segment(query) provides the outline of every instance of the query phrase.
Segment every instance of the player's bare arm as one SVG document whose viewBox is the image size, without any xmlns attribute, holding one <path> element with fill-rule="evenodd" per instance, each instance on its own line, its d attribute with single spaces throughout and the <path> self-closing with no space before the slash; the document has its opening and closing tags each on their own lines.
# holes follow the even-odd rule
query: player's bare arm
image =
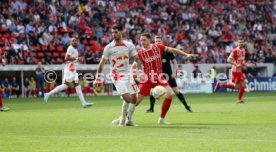
<svg viewBox="0 0 276 152">
<path fill-rule="evenodd" d="M 105 64 L 107 60 L 103 58 L 100 60 L 100 62 L 98 68 L 95 75 L 95 80 L 93 84 L 94 87 L 97 87 L 98 83 L 99 83 L 101 82 L 97 81 L 99 77 L 99 72 L 100 74 L 103 70 Z"/>
<path fill-rule="evenodd" d="M 198 55 L 194 54 L 189 54 L 181 50 L 175 48 L 167 47 L 167 45 L 165 50 L 171 53 L 172 53 L 183 56 L 187 57 L 187 58 L 191 57 L 195 57 Z"/>
<path fill-rule="evenodd" d="M 74 61 L 78 60 L 78 58 L 74 58 L 67 54 L 65 57 L 65 60 L 68 61 Z"/>
<path fill-rule="evenodd" d="M 172 65 L 173 63 L 173 72 L 171 77 L 174 78 L 176 78 L 177 72 L 178 67 L 177 62 L 174 58 L 173 60 L 171 60 Z"/>
<path fill-rule="evenodd" d="M 134 61 L 131 67 L 132 70 L 140 69 L 141 68 L 141 64 L 139 59 L 138 56 L 134 56 L 136 57 L 133 57 Z"/>
<path fill-rule="evenodd" d="M 139 69 L 141 69 L 141 63 L 138 57 L 139 56 L 135 56 L 134 58 L 133 56 L 134 61 L 132 65 L 130 70 L 133 77 L 137 84 L 138 83 L 140 82 L 137 80 L 138 74 Z"/>
</svg>

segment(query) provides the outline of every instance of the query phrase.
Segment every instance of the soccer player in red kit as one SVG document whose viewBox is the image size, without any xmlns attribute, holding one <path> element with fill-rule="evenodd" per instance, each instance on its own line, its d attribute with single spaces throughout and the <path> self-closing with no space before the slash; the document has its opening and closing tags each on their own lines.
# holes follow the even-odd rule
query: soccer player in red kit
<svg viewBox="0 0 276 152">
<path fill-rule="evenodd" d="M 237 103 L 244 103 L 244 101 L 242 99 L 243 95 L 245 91 L 245 76 L 242 71 L 245 66 L 245 56 L 244 41 L 243 39 L 239 39 L 238 42 L 238 47 L 233 49 L 230 55 L 227 60 L 228 62 L 232 64 L 231 75 L 232 73 L 232 82 L 234 82 L 234 84 L 227 83 L 223 83 L 217 82 L 215 88 L 214 87 L 214 92 L 215 92 L 221 87 L 223 87 L 233 89 L 238 89 L 238 98 Z"/>
<path fill-rule="evenodd" d="M 7 107 L 3 105 L 2 98 L 2 89 L 0 85 L 0 111 L 7 111 L 10 109 L 8 108 Z M 1 60 L 3 67 L 5 65 L 6 61 L 4 50 L 0 47 L 0 62 Z"/>
<path fill-rule="evenodd" d="M 172 90 L 171 88 L 164 77 L 163 78 L 164 75 L 162 71 L 162 54 L 167 51 L 178 55 L 185 56 L 189 58 L 190 57 L 197 56 L 193 54 L 188 54 L 178 49 L 169 47 L 159 44 L 151 44 L 151 38 L 150 34 L 146 33 L 143 33 L 140 38 L 142 48 L 138 50 L 138 55 L 139 59 L 143 66 L 143 73 L 142 78 L 140 78 L 139 88 L 140 90 L 137 96 L 137 106 L 143 100 L 144 96 L 150 96 L 150 92 L 152 88 L 159 85 L 164 87 L 166 90 L 166 94 L 162 106 L 160 117 L 158 121 L 159 124 L 166 124 L 165 119 L 164 121 L 167 111 L 168 111 L 172 101 Z"/>
</svg>

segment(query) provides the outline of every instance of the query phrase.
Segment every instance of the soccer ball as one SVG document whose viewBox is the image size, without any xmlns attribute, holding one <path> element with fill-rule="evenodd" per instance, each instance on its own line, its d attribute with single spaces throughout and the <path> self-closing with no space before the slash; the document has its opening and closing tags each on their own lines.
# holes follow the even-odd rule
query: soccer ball
<svg viewBox="0 0 276 152">
<path fill-rule="evenodd" d="M 156 99 L 158 99 L 166 94 L 166 89 L 162 86 L 157 86 L 155 87 L 154 87 L 151 93 L 152 96 Z"/>
</svg>

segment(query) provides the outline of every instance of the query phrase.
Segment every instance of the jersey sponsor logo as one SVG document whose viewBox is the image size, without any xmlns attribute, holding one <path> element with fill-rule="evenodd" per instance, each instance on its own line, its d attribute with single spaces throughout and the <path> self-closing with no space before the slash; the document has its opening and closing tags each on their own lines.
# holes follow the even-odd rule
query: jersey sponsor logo
<svg viewBox="0 0 276 152">
<path fill-rule="evenodd" d="M 244 56 L 240 56 L 239 55 L 238 60 L 244 60 Z"/>
<path fill-rule="evenodd" d="M 145 59 L 145 62 L 148 63 L 153 61 L 159 58 L 160 58 L 160 54 L 156 55 L 155 55 Z"/>
<path fill-rule="evenodd" d="M 117 60 L 122 61 L 129 59 L 129 57 L 127 55 L 123 54 L 121 56 L 117 57 Z"/>
</svg>

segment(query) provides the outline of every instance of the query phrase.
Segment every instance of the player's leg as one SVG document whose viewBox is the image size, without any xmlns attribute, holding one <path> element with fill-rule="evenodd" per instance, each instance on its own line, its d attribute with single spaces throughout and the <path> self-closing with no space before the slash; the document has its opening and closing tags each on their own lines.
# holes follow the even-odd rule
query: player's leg
<svg viewBox="0 0 276 152">
<path fill-rule="evenodd" d="M 128 109 L 129 109 L 131 103 L 133 106 L 133 103 L 129 90 L 128 90 L 126 81 L 122 80 L 117 80 L 113 82 L 117 91 L 121 96 L 122 101 L 123 100 L 121 112 L 121 116 L 119 118 L 112 121 L 112 124 L 123 126 L 125 125 L 125 122 L 127 118 Z M 133 114 L 132 112 L 131 116 Z M 131 108 L 133 107 L 132 105 Z M 134 110 L 133 111 L 134 113 Z"/>
<path fill-rule="evenodd" d="M 8 111 L 10 109 L 8 108 L 3 105 L 2 96 L 2 91 L 0 87 L 0 111 Z"/>
<path fill-rule="evenodd" d="M 172 100 L 173 96 L 172 94 L 172 90 L 170 86 L 168 85 L 166 86 L 164 86 L 166 90 L 166 93 L 164 101 L 163 101 L 161 110 L 160 117 L 158 121 L 159 124 L 170 124 L 166 122 L 165 123 L 165 118 L 168 111 L 170 107 Z"/>
<path fill-rule="evenodd" d="M 170 86 L 173 90 L 173 91 L 184 106 L 185 107 L 187 111 L 192 112 L 190 106 L 188 105 L 184 96 L 179 90 L 177 86 L 176 80 L 174 79 L 169 78 L 169 81 L 168 82 Z"/>
<path fill-rule="evenodd" d="M 121 93 L 121 97 L 123 100 L 122 109 L 122 113 L 120 119 L 119 125 L 123 127 L 126 123 L 127 126 L 136 126 L 134 122 L 132 120 L 132 116 L 135 110 L 136 104 L 136 93 L 138 89 L 136 84 L 134 83 L 132 83 L 126 79 L 127 80 L 119 80 L 114 82 L 116 88 L 119 93 L 120 95 Z M 113 124 L 116 124 L 117 120 L 113 121 Z"/>
<path fill-rule="evenodd" d="M 148 113 L 153 113 L 154 111 L 155 99 L 151 94 L 150 99 L 150 108 L 147 110 L 145 111 Z"/>
<path fill-rule="evenodd" d="M 221 87 L 232 89 L 235 89 L 235 85 L 230 83 L 226 83 L 225 81 L 225 83 L 219 82 L 217 82 L 214 88 L 214 92 L 215 92 Z"/>
<path fill-rule="evenodd" d="M 125 124 L 128 126 L 138 126 L 133 122 L 132 117 L 133 115 L 135 110 L 137 98 L 136 97 L 136 93 L 131 92 L 131 102 L 129 104 L 127 112 L 127 119 Z"/>
<path fill-rule="evenodd" d="M 79 98 L 82 104 L 83 108 L 91 107 L 93 104 L 94 103 L 90 103 L 86 102 L 86 99 L 85 101 L 81 86 L 79 83 L 78 73 L 74 72 L 74 79 L 73 84 L 74 84 L 77 95 Z"/>
<path fill-rule="evenodd" d="M 138 106 L 143 100 L 145 95 L 146 96 L 150 96 L 151 89 L 155 86 L 155 84 L 149 83 L 140 83 L 139 86 L 139 90 L 137 96 L 136 106 Z"/>
<path fill-rule="evenodd" d="M 126 94 L 121 95 L 121 97 L 123 100 L 121 112 L 121 115 L 119 119 L 120 119 L 119 121 L 119 125 L 122 126 L 126 125 L 125 124 L 125 120 L 126 121 L 130 105 L 133 105 L 131 96 L 129 92 L 124 93 Z M 131 117 L 134 111 L 135 110 L 133 110 L 131 115 Z M 117 87 L 118 89 L 116 90 L 121 90 Z M 123 88 L 121 87 L 120 87 L 121 89 Z M 123 84 L 122 85 L 123 87 Z"/>
<path fill-rule="evenodd" d="M 184 96 L 179 90 L 178 87 L 173 87 L 173 89 L 172 87 L 173 91 L 181 102 L 185 107 L 188 112 L 192 112 L 191 107 L 188 105 Z"/>
<path fill-rule="evenodd" d="M 234 82 L 234 84 L 229 83 L 225 83 L 217 82 L 215 86 L 214 91 L 215 92 L 221 87 L 223 87 L 231 89 L 239 89 L 240 86 L 239 85 L 241 84 L 237 83 L 241 81 L 242 78 L 244 81 L 244 76 L 243 78 L 242 73 L 236 72 L 232 72 L 232 82 Z"/>
<path fill-rule="evenodd" d="M 47 102 L 50 96 L 54 95 L 55 94 L 64 90 L 68 89 L 68 87 L 70 83 L 68 82 L 64 79 L 62 84 L 58 86 L 49 92 L 47 94 L 46 92 L 44 96 L 44 100 L 47 104 Z"/>
<path fill-rule="evenodd" d="M 134 123 L 132 119 L 132 115 L 135 109 L 136 108 L 134 107 L 138 105 L 133 105 L 131 103 L 127 104 L 129 105 L 127 109 L 127 110 L 122 109 L 122 116 L 119 116 L 121 117 L 112 121 L 113 124 L 120 124 L 118 125 L 122 126 L 125 124 L 123 124 L 124 120 L 126 121 L 125 126 L 126 125 L 129 126 L 136 126 L 138 125 Z M 132 94 L 131 97 L 133 100 L 134 102 L 134 100 L 138 103 L 139 101 L 139 103 L 143 100 L 144 96 L 140 94 L 139 96 L 135 94 Z M 124 101 L 122 108 L 126 108 L 127 106 L 126 107 L 126 102 Z M 123 116 L 124 116 L 127 115 L 127 120 L 124 119 Z"/>
<path fill-rule="evenodd" d="M 245 90 L 245 81 L 242 81 L 238 84 L 240 84 L 239 87 L 238 95 L 238 99 L 237 103 L 244 103 L 243 98 L 242 100 Z"/>
</svg>

